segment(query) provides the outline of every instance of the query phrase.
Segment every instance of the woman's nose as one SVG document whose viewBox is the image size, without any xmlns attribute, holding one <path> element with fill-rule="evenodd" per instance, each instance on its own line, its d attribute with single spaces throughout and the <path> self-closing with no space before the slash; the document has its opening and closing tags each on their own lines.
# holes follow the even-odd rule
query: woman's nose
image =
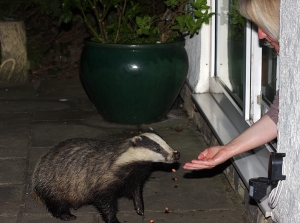
<svg viewBox="0 0 300 223">
<path fill-rule="evenodd" d="M 258 37 L 259 39 L 263 39 L 267 37 L 267 34 L 263 32 L 259 27 L 258 29 Z"/>
</svg>

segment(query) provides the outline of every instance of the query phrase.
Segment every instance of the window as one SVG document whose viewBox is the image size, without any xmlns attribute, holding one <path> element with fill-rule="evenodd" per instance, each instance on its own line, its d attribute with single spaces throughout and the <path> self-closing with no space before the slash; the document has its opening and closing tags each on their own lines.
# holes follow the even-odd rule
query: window
<svg viewBox="0 0 300 223">
<path fill-rule="evenodd" d="M 268 109 L 270 105 L 273 101 L 276 94 L 277 88 L 278 90 L 277 71 L 277 56 L 272 48 L 266 47 L 268 46 L 263 45 L 265 43 L 260 43 L 264 46 L 262 46 L 262 66 L 261 81 L 262 97 L 263 101 L 262 108 L 262 114 L 264 114 Z"/>
<path fill-rule="evenodd" d="M 226 0 L 222 1 L 216 1 L 216 6 L 218 10 L 216 13 L 220 16 L 216 16 L 216 50 L 216 61 L 215 66 L 216 76 L 219 82 L 230 95 L 239 107 L 243 111 L 244 85 L 244 81 L 243 74 L 245 74 L 246 69 L 245 65 L 246 58 L 245 31 L 245 27 L 246 21 L 241 15 L 237 13 L 235 6 L 236 0 Z"/>
<path fill-rule="evenodd" d="M 198 78 L 191 75 L 196 72 L 191 72 L 189 78 L 193 93 L 192 98 L 198 110 L 207 122 L 220 144 L 226 144 L 237 136 L 258 120 L 268 109 L 274 98 L 278 84 L 277 77 L 277 59 L 274 54 L 272 49 L 264 45 L 265 42 L 258 39 L 257 26 L 249 21 L 244 20 L 237 12 L 235 7 L 237 0 L 211 0 L 211 9 L 216 13 L 212 20 L 211 25 L 212 30 L 208 30 L 207 27 L 202 27 L 201 36 L 201 44 L 197 52 L 200 52 L 200 74 L 196 74 Z M 239 173 L 242 180 L 248 186 L 249 179 L 260 176 L 267 176 L 269 153 L 274 150 L 276 146 L 275 142 L 260 147 L 233 157 L 233 164 Z M 268 205 L 268 198 L 258 204 L 266 218 L 271 215 L 271 211 Z M 195 55 L 194 51 L 196 45 L 190 41 L 190 54 Z M 209 80 L 209 92 L 206 91 L 207 85 L 207 76 Z M 210 63 L 208 61 L 207 53 L 211 52 Z M 207 50 L 209 45 L 211 46 L 211 51 Z M 207 70 L 207 64 L 211 65 Z M 191 61 L 193 66 L 195 61 Z"/>
<path fill-rule="evenodd" d="M 277 85 L 276 71 L 277 67 L 277 59 L 273 49 L 265 46 L 265 40 L 259 40 L 257 36 L 257 27 L 253 24 L 242 17 L 236 9 L 236 4 L 237 0 L 225 0 L 221 1 L 215 1 L 216 13 L 215 42 L 216 46 L 215 55 L 215 76 L 217 81 L 228 96 L 244 116 L 245 120 L 249 121 L 250 124 L 257 121 L 268 109 L 273 100 L 276 93 Z"/>
</svg>

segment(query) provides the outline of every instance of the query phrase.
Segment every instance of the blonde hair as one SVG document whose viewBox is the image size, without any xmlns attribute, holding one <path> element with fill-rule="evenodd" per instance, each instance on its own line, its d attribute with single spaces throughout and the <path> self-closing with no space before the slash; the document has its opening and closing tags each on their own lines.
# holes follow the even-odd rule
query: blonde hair
<svg viewBox="0 0 300 223">
<path fill-rule="evenodd" d="M 273 39 L 278 42 L 279 41 L 280 23 L 280 0 L 238 0 L 237 7 L 240 13 L 241 14 L 248 19 L 252 21 L 263 31 Z"/>
</svg>

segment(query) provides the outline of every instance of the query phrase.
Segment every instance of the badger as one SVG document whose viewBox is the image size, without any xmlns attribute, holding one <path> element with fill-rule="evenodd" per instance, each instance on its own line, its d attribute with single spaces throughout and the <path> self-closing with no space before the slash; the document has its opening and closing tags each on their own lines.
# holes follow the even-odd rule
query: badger
<svg viewBox="0 0 300 223">
<path fill-rule="evenodd" d="M 180 159 L 180 153 L 174 150 L 159 136 L 153 132 L 147 132 L 125 140 L 109 141 L 105 141 L 97 139 L 83 138 L 79 138 L 69 139 L 61 142 L 49 149 L 41 158 L 37 164 L 32 176 L 32 192 L 35 197 L 44 204 L 49 212 L 56 218 L 66 221 L 75 220 L 76 216 L 70 213 L 70 209 L 76 209 L 84 205 L 94 205 L 99 212 L 106 223 L 120 223 L 116 216 L 118 208 L 118 198 L 122 197 L 126 197 L 133 200 L 135 211 L 144 218 L 144 205 L 142 191 L 143 185 L 151 173 L 151 168 L 154 163 L 172 163 Z"/>
</svg>

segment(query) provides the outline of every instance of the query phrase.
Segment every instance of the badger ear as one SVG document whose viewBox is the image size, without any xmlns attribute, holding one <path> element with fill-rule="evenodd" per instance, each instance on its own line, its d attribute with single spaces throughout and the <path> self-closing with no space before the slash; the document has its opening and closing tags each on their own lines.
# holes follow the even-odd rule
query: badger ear
<svg viewBox="0 0 300 223">
<path fill-rule="evenodd" d="M 142 140 L 142 137 L 138 136 L 136 136 L 132 138 L 131 141 L 133 146 L 135 147 L 139 145 Z"/>
</svg>

